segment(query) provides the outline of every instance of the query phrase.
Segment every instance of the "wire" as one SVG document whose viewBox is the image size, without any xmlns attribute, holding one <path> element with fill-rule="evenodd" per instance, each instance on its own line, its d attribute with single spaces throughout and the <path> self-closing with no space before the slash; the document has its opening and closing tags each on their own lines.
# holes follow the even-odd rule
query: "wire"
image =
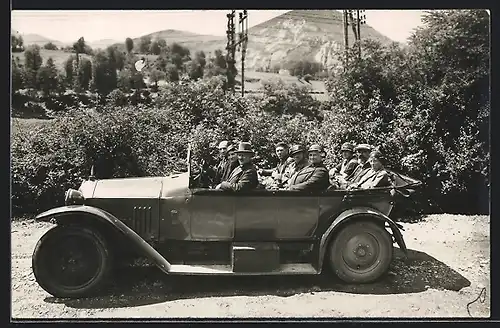
<svg viewBox="0 0 500 328">
<path fill-rule="evenodd" d="M 480 303 L 484 303 L 486 298 L 486 287 L 483 287 L 480 293 L 476 299 L 472 301 L 467 304 L 467 311 L 470 317 L 472 317 L 471 313 L 470 312 L 469 306 L 478 301 L 478 299 Z M 483 296 L 482 298 L 480 297 Z"/>
</svg>

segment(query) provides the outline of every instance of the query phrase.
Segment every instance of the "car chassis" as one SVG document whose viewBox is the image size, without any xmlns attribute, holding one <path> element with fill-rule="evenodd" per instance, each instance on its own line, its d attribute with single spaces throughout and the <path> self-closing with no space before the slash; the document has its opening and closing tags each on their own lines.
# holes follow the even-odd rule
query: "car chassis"
<svg viewBox="0 0 500 328">
<path fill-rule="evenodd" d="M 32 267 L 38 284 L 55 297 L 83 297 L 94 295 L 105 286 L 117 265 L 131 258 L 143 257 L 148 259 L 165 273 L 171 275 L 265 275 L 322 274 L 324 266 L 346 283 L 367 283 L 377 280 L 386 273 L 392 260 L 394 242 L 406 254 L 406 246 L 400 231 L 402 226 L 389 217 L 399 195 L 407 196 L 422 182 L 391 171 L 394 186 L 362 190 L 332 190 L 313 192 L 256 189 L 251 191 L 235 192 L 197 187 L 194 182 L 200 179 L 191 177 L 191 150 L 188 146 L 188 171 L 164 177 L 120 178 L 97 180 L 91 175 L 77 190 L 69 189 L 66 193 L 64 206 L 48 210 L 36 216 L 36 220 L 54 222 L 56 226 L 43 235 L 37 243 L 32 258 Z"/>
</svg>

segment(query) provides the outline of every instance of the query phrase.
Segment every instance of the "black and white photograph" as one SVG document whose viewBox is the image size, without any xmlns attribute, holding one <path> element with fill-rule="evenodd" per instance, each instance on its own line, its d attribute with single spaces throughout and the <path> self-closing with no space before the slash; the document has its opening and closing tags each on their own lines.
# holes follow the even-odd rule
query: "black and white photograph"
<svg viewBox="0 0 500 328">
<path fill-rule="evenodd" d="M 339 9 L 97 10 L 11 10 L 11 103 L 10 166 L 11 188 L 11 319 L 236 319 L 278 319 L 491 318 L 490 248 L 490 138 L 491 12 L 486 9 Z"/>
</svg>

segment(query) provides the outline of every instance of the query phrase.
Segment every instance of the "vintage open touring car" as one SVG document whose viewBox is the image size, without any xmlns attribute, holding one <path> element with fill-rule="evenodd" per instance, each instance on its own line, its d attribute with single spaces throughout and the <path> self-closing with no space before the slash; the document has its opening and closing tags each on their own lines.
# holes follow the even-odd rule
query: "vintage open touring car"
<svg viewBox="0 0 500 328">
<path fill-rule="evenodd" d="M 336 274 L 341 280 L 351 283 L 365 283 L 374 281 L 386 273 L 392 260 L 394 242 L 406 253 L 406 247 L 398 224 L 389 217 L 398 195 L 407 195 L 421 182 L 393 171 L 393 186 L 366 190 L 329 190 L 320 192 L 274 191 L 264 189 L 236 192 L 198 187 L 194 181 L 200 181 L 200 176 L 192 177 L 191 152 L 188 148 L 188 171 L 166 177 L 120 178 L 97 180 L 91 176 L 77 190 L 69 189 L 66 193 L 65 206 L 52 209 L 38 215 L 36 220 L 53 222 L 57 225 L 41 237 L 35 248 L 32 259 L 33 272 L 39 285 L 49 293 L 57 297 L 85 297 L 95 294 L 109 281 L 115 265 L 132 257 L 145 257 L 167 274 L 188 275 L 266 275 L 319 274 L 326 270 Z"/>
</svg>

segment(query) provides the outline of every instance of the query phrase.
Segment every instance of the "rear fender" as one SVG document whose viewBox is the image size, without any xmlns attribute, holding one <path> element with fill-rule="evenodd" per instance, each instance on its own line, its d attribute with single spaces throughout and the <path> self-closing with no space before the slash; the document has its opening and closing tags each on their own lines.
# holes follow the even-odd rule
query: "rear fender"
<svg viewBox="0 0 500 328">
<path fill-rule="evenodd" d="M 71 219 L 75 214 L 84 215 L 99 222 L 107 224 L 111 228 L 122 235 L 136 246 L 141 253 L 151 259 L 160 269 L 166 273 L 170 272 L 170 263 L 149 244 L 134 231 L 117 218 L 108 212 L 101 209 L 85 205 L 70 205 L 51 209 L 36 216 L 35 220 L 47 222 L 53 222 L 59 224 L 63 224 Z"/>
<path fill-rule="evenodd" d="M 323 268 L 323 263 L 327 247 L 332 237 L 344 224 L 360 217 L 371 219 L 377 221 L 387 222 L 398 245 L 407 257 L 407 248 L 398 225 L 390 218 L 384 214 L 372 208 L 366 207 L 355 207 L 357 208 L 350 209 L 343 212 L 336 218 L 322 236 L 320 241 L 319 254 L 319 269 Z"/>
</svg>

